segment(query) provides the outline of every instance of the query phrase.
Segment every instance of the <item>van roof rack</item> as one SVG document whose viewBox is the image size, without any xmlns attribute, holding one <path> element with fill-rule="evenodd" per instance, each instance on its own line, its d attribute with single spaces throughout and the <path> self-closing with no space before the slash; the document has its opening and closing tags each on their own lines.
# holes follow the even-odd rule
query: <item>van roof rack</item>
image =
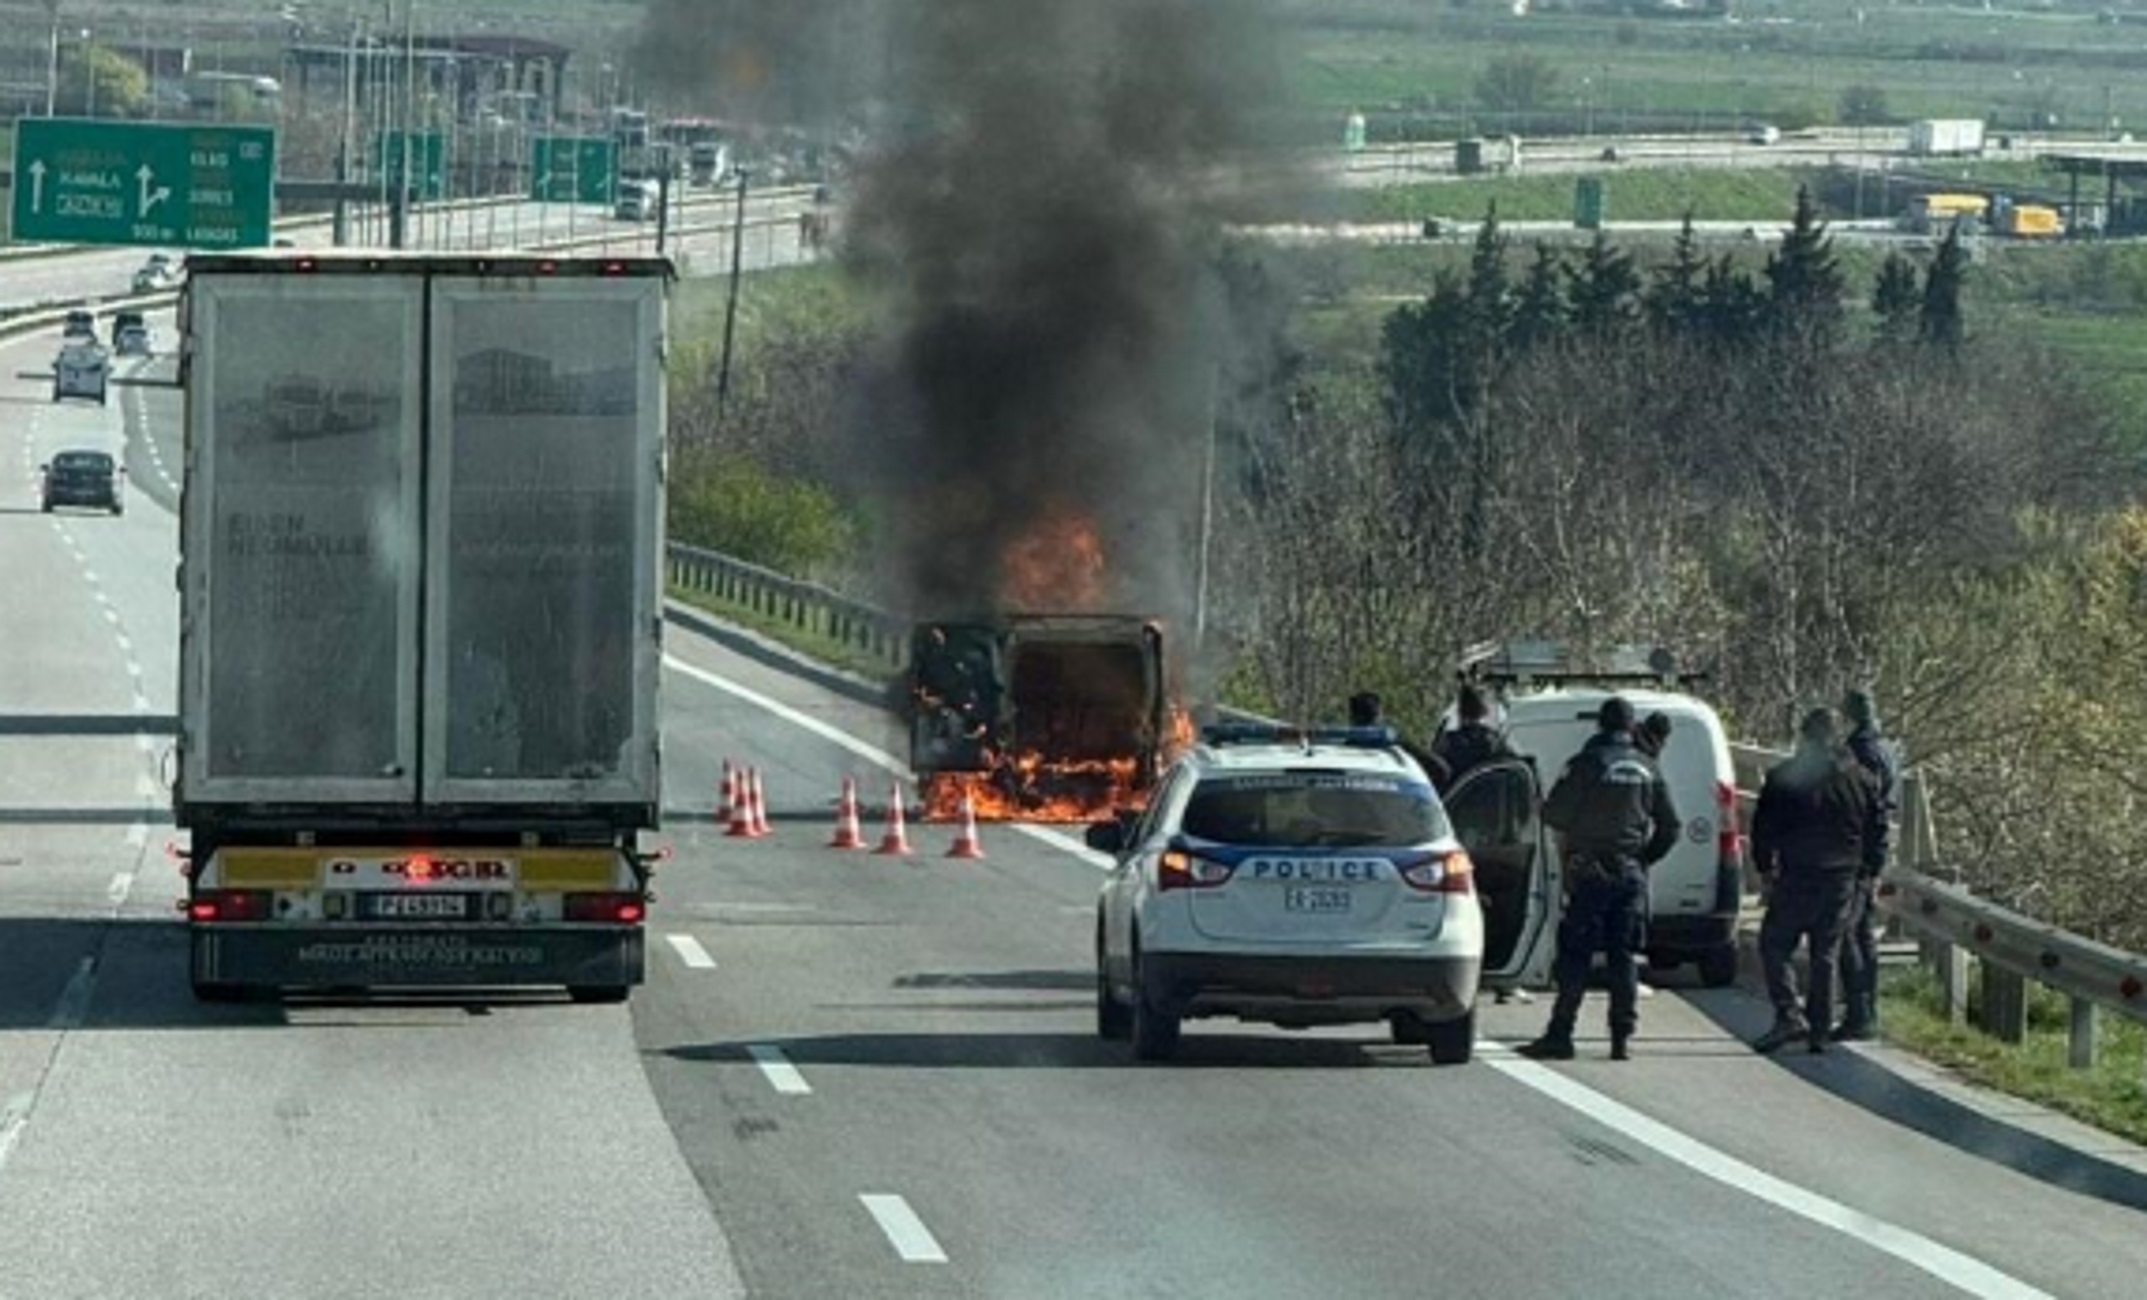
<svg viewBox="0 0 2147 1300">
<path fill-rule="evenodd" d="M 1583 684 L 1645 684 L 1679 688 L 1710 680 L 1709 670 L 1683 668 L 1674 652 L 1661 645 L 1615 645 L 1587 657 L 1579 656 L 1565 643 L 1550 641 L 1520 641 L 1512 642 L 1484 642 L 1464 648 L 1457 660 L 1457 677 L 1464 682 L 1503 688 Z"/>
</svg>

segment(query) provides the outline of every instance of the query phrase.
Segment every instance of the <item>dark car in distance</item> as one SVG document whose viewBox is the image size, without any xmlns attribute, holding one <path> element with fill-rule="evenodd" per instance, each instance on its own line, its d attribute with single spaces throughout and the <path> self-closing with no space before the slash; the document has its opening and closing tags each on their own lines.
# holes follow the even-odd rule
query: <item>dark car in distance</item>
<svg viewBox="0 0 2147 1300">
<path fill-rule="evenodd" d="M 60 505 L 104 509 L 115 515 L 123 514 L 120 474 L 112 456 L 104 452 L 85 450 L 59 451 L 43 469 L 41 509 L 48 514 Z"/>
</svg>

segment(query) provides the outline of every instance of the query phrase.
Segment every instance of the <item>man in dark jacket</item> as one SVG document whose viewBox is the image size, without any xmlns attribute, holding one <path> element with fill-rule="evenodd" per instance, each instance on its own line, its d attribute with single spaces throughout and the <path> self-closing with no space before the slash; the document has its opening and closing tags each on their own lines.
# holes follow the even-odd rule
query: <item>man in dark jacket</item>
<svg viewBox="0 0 2147 1300">
<path fill-rule="evenodd" d="M 1401 736 L 1396 728 L 1397 746 L 1415 760 L 1436 789 L 1443 790 L 1450 782 L 1450 773 L 1442 759 Z M 1383 716 L 1383 702 L 1377 693 L 1362 690 L 1348 700 L 1348 714 L 1351 727 L 1369 727 L 1387 725 Z"/>
<path fill-rule="evenodd" d="M 1876 781 L 1842 746 L 1837 718 L 1831 710 L 1817 709 L 1804 718 L 1795 755 L 1767 772 L 1753 818 L 1752 843 L 1757 868 L 1772 887 L 1760 937 L 1761 962 L 1776 1013 L 1774 1026 L 1753 1045 L 1764 1054 L 1802 1037 L 1814 1053 L 1824 1052 L 1830 1031 L 1833 990 L 1839 946 L 1859 876 L 1883 859 L 1883 817 Z M 1810 989 L 1800 1008 L 1791 959 L 1800 940 L 1808 942 Z"/>
<path fill-rule="evenodd" d="M 1640 724 L 1635 733 L 1635 745 L 1648 757 L 1659 761 L 1673 730 L 1673 720 L 1663 712 L 1657 711 L 1649 714 Z"/>
<path fill-rule="evenodd" d="M 1845 697 L 1844 710 L 1851 728 L 1845 742 L 1851 757 L 1877 781 L 1880 809 L 1877 848 L 1866 857 L 1876 864 L 1859 873 L 1852 897 L 1840 964 L 1845 1008 L 1843 1020 L 1832 1036 L 1837 1041 L 1860 1041 L 1872 1038 L 1877 1030 L 1878 923 L 1875 911 L 1876 879 L 1887 863 L 1889 825 L 1897 806 L 1895 761 L 1882 734 L 1873 701 L 1867 691 L 1850 690 Z"/>
<path fill-rule="evenodd" d="M 1573 1033 L 1594 951 L 1604 951 L 1610 990 L 1611 1059 L 1627 1060 L 1629 1039 L 1637 1028 L 1638 980 L 1635 956 L 1644 923 L 1649 868 L 1676 844 L 1680 823 L 1666 783 L 1654 763 L 1633 745 L 1634 710 L 1623 697 L 1610 697 L 1598 711 L 1598 732 L 1567 765 L 1545 802 L 1544 819 L 1561 837 L 1567 897 L 1557 937 L 1557 995 L 1545 1034 L 1519 1051 L 1534 1059 L 1563 1060 L 1574 1057 Z"/>
<path fill-rule="evenodd" d="M 1489 725 L 1489 705 L 1480 688 L 1470 683 L 1461 687 L 1456 704 L 1457 725 L 1439 735 L 1433 745 L 1433 751 L 1448 768 L 1449 776 L 1441 791 L 1459 781 L 1477 766 L 1513 756 L 1504 736 Z"/>
</svg>

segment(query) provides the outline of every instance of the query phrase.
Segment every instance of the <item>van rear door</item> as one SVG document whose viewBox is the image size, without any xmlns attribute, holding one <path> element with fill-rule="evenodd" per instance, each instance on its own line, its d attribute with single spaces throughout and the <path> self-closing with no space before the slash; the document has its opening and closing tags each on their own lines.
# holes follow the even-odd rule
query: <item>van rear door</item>
<svg viewBox="0 0 2147 1300">
<path fill-rule="evenodd" d="M 1474 863 L 1478 894 L 1484 915 L 1485 941 L 1482 982 L 1491 989 L 1548 983 L 1560 902 L 1561 872 L 1542 816 L 1543 790 L 1533 764 L 1525 759 L 1507 759 L 1483 765 L 1469 772 L 1445 797 L 1446 811 L 1454 832 Z"/>
</svg>

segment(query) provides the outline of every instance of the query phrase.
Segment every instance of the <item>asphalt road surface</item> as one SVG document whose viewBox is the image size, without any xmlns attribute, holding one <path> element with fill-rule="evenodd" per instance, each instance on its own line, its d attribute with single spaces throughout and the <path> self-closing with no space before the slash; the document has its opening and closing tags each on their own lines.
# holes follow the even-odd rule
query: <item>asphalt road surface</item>
<svg viewBox="0 0 2147 1300">
<path fill-rule="evenodd" d="M 947 828 L 918 828 L 910 859 L 825 851 L 828 807 L 845 774 L 881 805 L 897 740 L 884 717 L 674 626 L 664 708 L 670 860 L 657 880 L 649 983 L 628 1007 L 450 997 L 204 1008 L 188 996 L 163 787 L 177 653 L 171 472 L 180 464 L 174 394 L 140 387 L 108 407 L 51 404 L 36 382 L 0 382 L 0 1057 L 0 1297 L 976 1296 L 1483 1297 L 2136 1297 L 2147 1254 L 2142 1214 L 2041 1182 L 1852 1105 L 1838 1095 L 1859 1057 L 1757 1059 L 1736 1041 L 1765 1017 L 1744 994 L 1668 988 L 1646 1002 L 1636 1062 L 1612 1066 L 1595 1037 L 1572 1066 L 1535 1067 L 1498 1048 L 1535 1032 L 1543 1007 L 1488 1008 L 1480 1061 L 1442 1070 L 1372 1030 L 1299 1034 L 1210 1022 L 1190 1026 L 1182 1062 L 1148 1067 L 1093 1037 L 1091 941 L 1098 868 L 1065 837 L 988 826 L 985 862 L 946 860 Z M 34 466 L 69 445 L 123 449 L 132 472 L 124 517 L 36 512 Z M 710 814 L 724 758 L 763 769 L 777 832 L 762 842 L 727 839 Z M 35 366 L 56 340 L 0 344 L 0 375 Z"/>
</svg>

